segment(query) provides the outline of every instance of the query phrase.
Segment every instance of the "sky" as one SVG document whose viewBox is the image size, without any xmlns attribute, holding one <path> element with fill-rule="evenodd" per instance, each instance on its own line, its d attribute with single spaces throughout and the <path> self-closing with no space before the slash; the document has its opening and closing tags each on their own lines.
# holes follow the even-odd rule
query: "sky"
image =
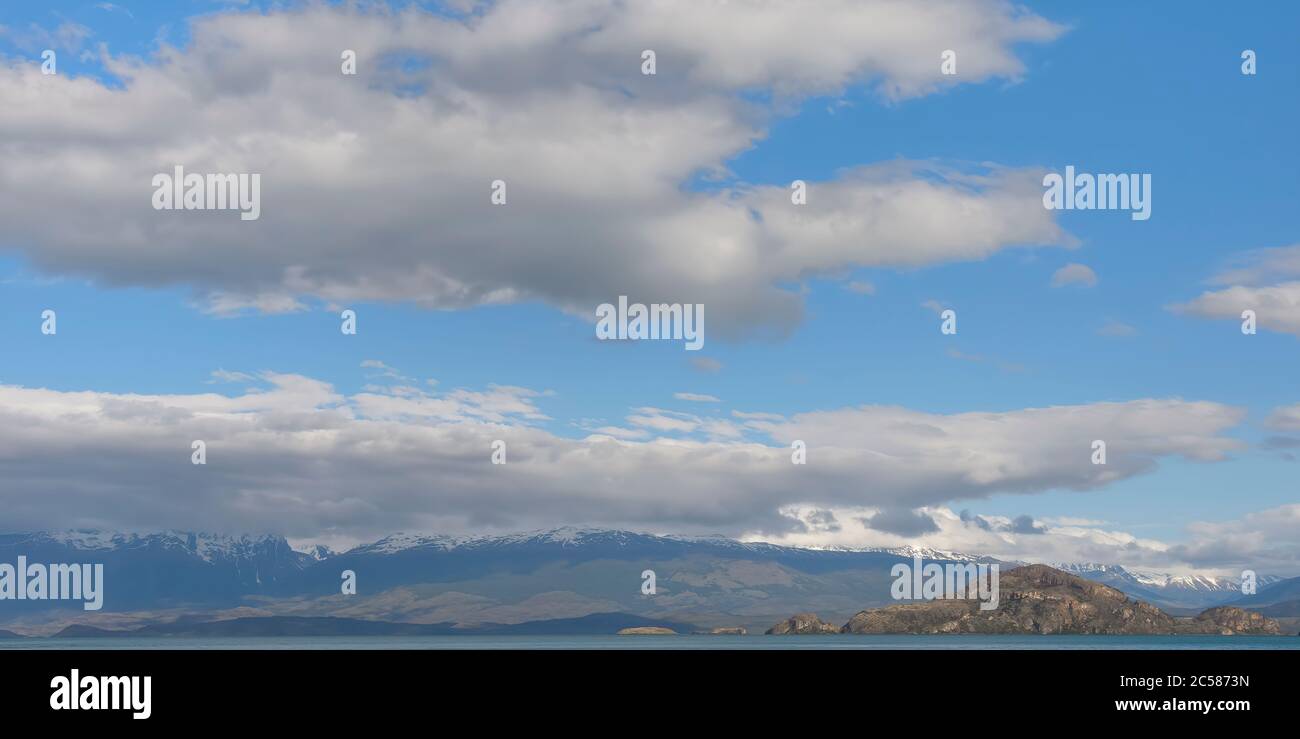
<svg viewBox="0 0 1300 739">
<path fill-rule="evenodd" d="M 1091 561 L 1176 572 L 1300 574 L 1300 229 L 1297 218 L 1298 9 L 1283 3 L 1178 5 L 1124 3 L 882 2 L 610 2 L 602 0 L 417 3 L 50 2 L 0 7 L 0 530 L 98 527 L 266 532 L 344 547 L 399 531 L 494 533 L 566 525 L 732 536 L 805 546 L 926 546 L 1037 561 Z M 153 177 L 180 164 L 189 172 L 260 173 L 261 217 L 153 209 Z M 596 307 L 624 294 L 633 302 L 704 305 L 705 343 L 597 340 Z M 1047 172 L 1150 174 L 1150 219 L 1121 210 L 1048 210 L 1043 203 Z M 357 75 L 341 73 L 343 49 L 356 51 Z M 340 332 L 342 310 L 356 312 L 356 335 Z M 807 203 L 791 203 L 792 181 L 806 182 Z M 496 179 L 509 187 L 504 206 L 489 200 Z M 41 74 L 43 50 L 56 52 L 56 73 Z M 1257 312 L 1257 333 L 1242 333 L 1245 309 Z M 956 334 L 940 331 L 946 309 L 956 311 Z M 193 464 L 192 441 L 205 441 L 206 464 Z M 1094 464 L 1093 441 L 1106 441 L 1106 464 Z M 644 50 L 655 51 L 656 74 L 643 74 Z M 1254 51 L 1255 74 L 1243 74 L 1243 50 Z M 955 51 L 955 75 L 940 67 L 945 50 Z M 505 464 L 491 463 L 496 440 L 505 442 Z M 794 442 L 806 445 L 806 464 L 792 463 Z"/>
</svg>

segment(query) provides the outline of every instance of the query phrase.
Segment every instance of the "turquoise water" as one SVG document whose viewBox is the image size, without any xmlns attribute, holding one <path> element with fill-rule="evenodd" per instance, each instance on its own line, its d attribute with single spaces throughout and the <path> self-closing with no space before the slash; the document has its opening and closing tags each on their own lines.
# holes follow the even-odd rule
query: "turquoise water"
<svg viewBox="0 0 1300 739">
<path fill-rule="evenodd" d="M 1300 636 L 1270 636 L 924 636 L 891 635 L 755 636 L 443 636 L 403 637 L 104 638 L 0 640 L 0 650 L 62 650 L 73 649 L 122 650 L 187 649 L 203 650 L 240 649 L 291 650 L 318 649 L 376 649 L 411 650 L 462 649 L 523 649 L 532 650 L 565 649 L 751 649 L 782 650 L 817 649 L 850 650 L 895 649 L 941 650 L 1019 649 L 1036 650 L 1105 650 L 1128 649 L 1155 650 L 1261 650 L 1300 649 Z"/>
</svg>

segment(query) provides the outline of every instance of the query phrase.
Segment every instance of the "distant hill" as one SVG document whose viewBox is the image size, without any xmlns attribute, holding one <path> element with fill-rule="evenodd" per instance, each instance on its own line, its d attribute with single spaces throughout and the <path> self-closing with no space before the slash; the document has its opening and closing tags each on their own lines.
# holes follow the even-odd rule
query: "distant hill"
<svg viewBox="0 0 1300 739">
<path fill-rule="evenodd" d="M 1231 605 L 1247 608 L 1255 609 L 1300 599 L 1300 577 L 1277 581 L 1260 588 L 1255 595 L 1247 596 L 1242 596 L 1230 602 Z"/>
<path fill-rule="evenodd" d="M 453 633 L 451 624 L 407 624 L 325 617 L 247 617 L 226 620 L 201 622 L 187 621 L 178 623 L 154 624 L 131 630 L 106 630 L 84 625 L 69 626 L 54 636 L 61 638 L 122 637 L 278 637 L 321 636 L 421 636 Z"/>
<path fill-rule="evenodd" d="M 1273 604 L 1256 609 L 1261 614 L 1273 618 L 1300 618 L 1300 600 L 1292 600 Z"/>
<path fill-rule="evenodd" d="M 546 635 L 551 636 L 570 635 L 615 634 L 625 629 L 642 628 L 668 629 L 678 633 L 689 633 L 696 629 L 693 625 L 681 622 L 652 619 L 624 613 L 607 613 L 603 614 L 592 614 L 578 618 L 535 621 L 509 625 L 488 625 L 465 631 L 473 633 L 497 635 Z"/>
<path fill-rule="evenodd" d="M 152 624 L 129 630 L 108 630 L 85 625 L 71 625 L 54 635 L 60 638 L 200 637 L 309 637 L 332 636 L 426 636 L 459 635 L 577 635 L 612 634 L 627 628 L 665 628 L 685 633 L 693 628 L 690 624 L 654 620 L 623 613 L 590 614 L 579 618 L 538 621 L 507 625 L 489 624 L 469 629 L 457 628 L 452 624 L 416 624 L 329 617 L 249 617 L 211 621 L 186 621 L 162 624 Z"/>
</svg>

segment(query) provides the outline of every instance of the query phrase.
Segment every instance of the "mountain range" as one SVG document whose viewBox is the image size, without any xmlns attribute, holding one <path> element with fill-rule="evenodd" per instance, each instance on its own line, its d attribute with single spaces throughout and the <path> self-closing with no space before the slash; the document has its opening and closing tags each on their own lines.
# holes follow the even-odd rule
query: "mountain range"
<svg viewBox="0 0 1300 739">
<path fill-rule="evenodd" d="M 928 561 L 997 562 L 988 558 L 946 551 L 914 549 L 807 549 L 713 537 L 662 536 L 613 530 L 566 528 L 487 538 L 398 533 L 338 554 L 320 546 L 298 552 L 279 536 L 230 536 L 177 532 L 131 534 L 94 531 L 46 532 L 0 535 L 0 562 L 14 563 L 21 554 L 30 562 L 104 563 L 104 610 L 86 614 L 75 601 L 0 601 L 0 626 L 24 633 L 52 633 L 75 623 L 104 628 L 135 628 L 195 617 L 330 617 L 471 628 L 497 627 L 615 614 L 703 628 L 742 627 L 759 632 L 791 613 L 814 611 L 842 622 L 865 608 L 892 605 L 890 568 L 919 556 Z M 1135 598 L 1171 609 L 1201 609 L 1242 599 L 1234 581 L 1211 578 L 1183 578 L 1110 566 L 1077 564 L 1054 567 L 1114 587 Z M 1261 576 L 1255 605 L 1286 607 L 1300 580 Z M 356 595 L 340 592 L 344 571 L 355 573 Z M 643 572 L 654 572 L 654 593 L 643 593 Z"/>
<path fill-rule="evenodd" d="M 1241 597 L 1241 578 L 1198 575 L 1175 575 L 1114 565 L 1087 563 L 1053 563 L 1053 568 L 1111 586 L 1133 597 L 1168 608 L 1200 609 L 1209 605 L 1228 603 Z M 1286 578 L 1270 575 L 1257 576 L 1257 587 L 1263 590 L 1281 582 Z"/>
</svg>

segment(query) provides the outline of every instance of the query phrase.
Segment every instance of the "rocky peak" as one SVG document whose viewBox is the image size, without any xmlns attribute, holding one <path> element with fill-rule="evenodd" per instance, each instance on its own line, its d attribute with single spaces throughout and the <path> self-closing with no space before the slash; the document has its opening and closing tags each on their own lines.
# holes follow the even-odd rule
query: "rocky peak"
<svg viewBox="0 0 1300 739">
<path fill-rule="evenodd" d="M 839 628 L 818 618 L 814 613 L 800 613 L 771 627 L 764 633 L 771 635 L 835 634 L 840 632 Z"/>
<path fill-rule="evenodd" d="M 1230 635 L 1242 634 L 1261 635 L 1274 635 L 1282 633 L 1279 622 L 1255 612 L 1236 607 L 1223 606 L 1206 610 L 1197 616 L 1190 624 L 1188 630 L 1195 633 Z"/>
</svg>

